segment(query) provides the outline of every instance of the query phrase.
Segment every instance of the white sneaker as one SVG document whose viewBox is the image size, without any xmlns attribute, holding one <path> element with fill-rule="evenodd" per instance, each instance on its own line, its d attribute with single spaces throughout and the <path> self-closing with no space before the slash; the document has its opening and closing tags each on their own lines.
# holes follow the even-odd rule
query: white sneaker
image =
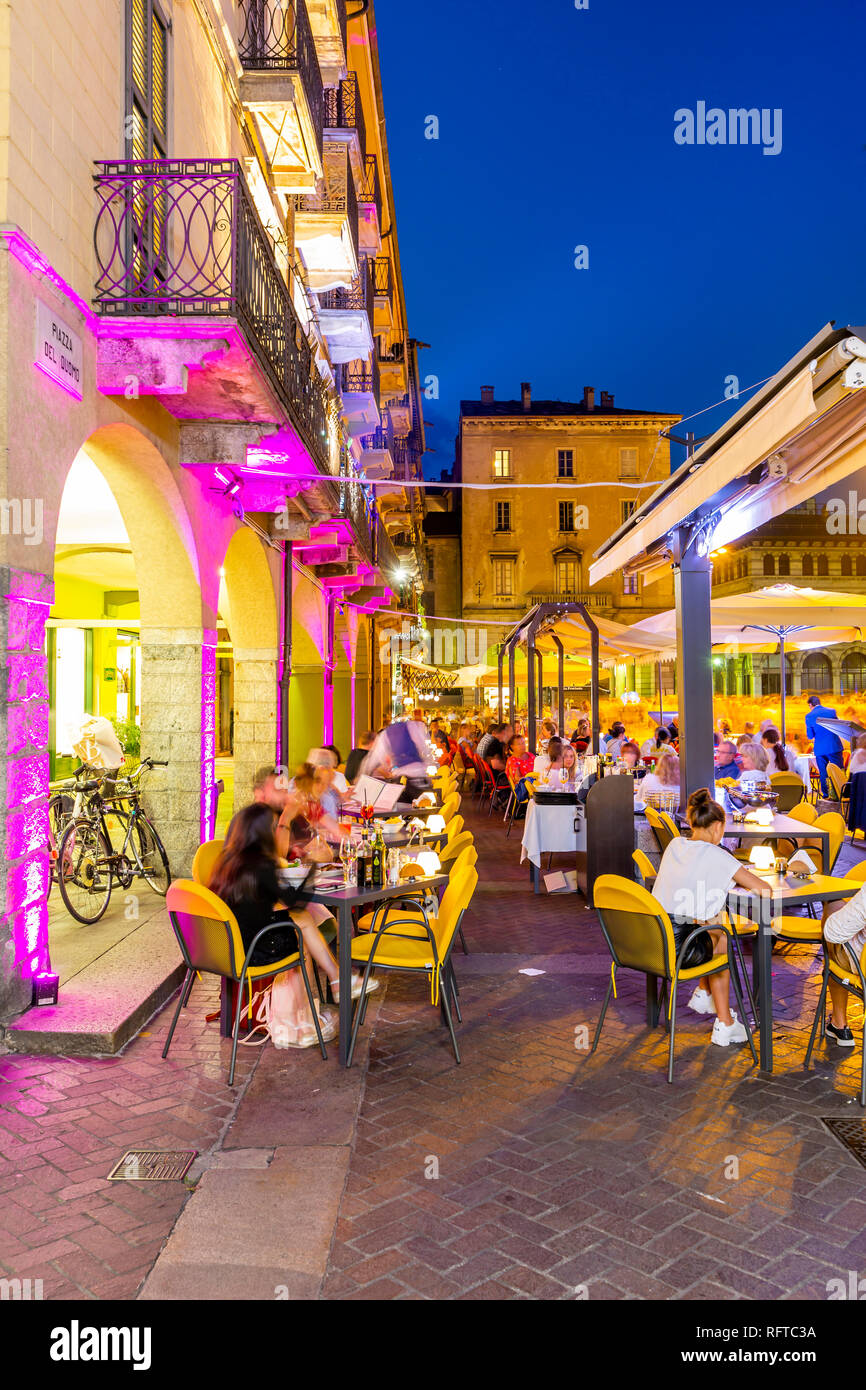
<svg viewBox="0 0 866 1390">
<path fill-rule="evenodd" d="M 733 1022 L 729 1025 L 725 1025 L 718 1017 L 714 1024 L 711 1038 L 711 1042 L 719 1046 L 726 1047 L 733 1042 L 747 1042 L 747 1033 L 745 1027 L 739 1020 L 735 1011 L 731 1011 Z"/>
<path fill-rule="evenodd" d="M 713 1002 L 711 993 L 697 986 L 688 1002 L 687 1007 L 698 1014 L 705 1015 L 716 1014 L 715 1006 Z"/>
</svg>

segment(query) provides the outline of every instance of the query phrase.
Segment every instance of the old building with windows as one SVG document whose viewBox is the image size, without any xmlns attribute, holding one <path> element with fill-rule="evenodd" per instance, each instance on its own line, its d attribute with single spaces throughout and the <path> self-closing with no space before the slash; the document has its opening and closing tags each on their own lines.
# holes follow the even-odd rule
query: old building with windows
<svg viewBox="0 0 866 1390">
<path fill-rule="evenodd" d="M 462 617 L 487 629 L 493 651 L 500 624 L 517 621 L 532 605 L 545 600 L 579 599 L 598 615 L 631 623 L 673 605 L 672 579 L 664 578 L 645 588 L 640 578 L 626 576 L 597 587 L 588 581 L 589 562 L 600 545 L 621 526 L 650 487 L 669 474 L 669 441 L 662 435 L 680 419 L 679 415 L 616 406 L 613 395 L 587 386 L 580 401 L 533 400 L 530 383 L 522 383 L 520 400 L 496 400 L 494 386 L 482 386 L 480 399 L 461 401 L 455 480 L 485 485 L 485 490 L 461 490 L 461 528 Z"/>
<path fill-rule="evenodd" d="M 713 553 L 712 596 L 718 598 L 750 592 L 777 585 L 848 595 L 863 595 L 863 615 L 866 619 L 866 537 L 856 528 L 836 525 L 834 513 L 828 498 L 820 494 L 754 530 L 750 535 Z M 866 650 L 861 642 L 847 645 L 833 644 L 822 649 L 794 651 L 786 654 L 786 689 L 788 693 L 830 695 L 838 698 L 866 688 Z M 717 654 L 714 658 L 714 685 L 716 695 L 772 696 L 780 693 L 779 654 L 771 653 Z"/>
<path fill-rule="evenodd" d="M 254 767 L 265 762 L 293 764 L 314 744 L 333 741 L 344 750 L 390 706 L 390 679 L 371 651 L 371 625 L 382 608 L 418 605 L 424 494 L 402 485 L 418 476 L 424 442 L 414 341 L 408 331 L 372 1 L 332 0 L 34 0 L 6 8 L 1 76 L 4 150 L 0 181 L 0 327 L 3 526 L 0 535 L 0 630 L 7 676 L 0 698 L 0 758 L 3 916 L 0 925 L 0 1021 L 29 1003 L 32 976 L 49 968 L 47 806 L 50 780 L 73 764 L 69 725 L 85 711 L 118 721 L 132 748 L 168 762 L 153 774 L 146 794 L 177 874 L 185 873 L 198 846 L 249 792 Z"/>
</svg>

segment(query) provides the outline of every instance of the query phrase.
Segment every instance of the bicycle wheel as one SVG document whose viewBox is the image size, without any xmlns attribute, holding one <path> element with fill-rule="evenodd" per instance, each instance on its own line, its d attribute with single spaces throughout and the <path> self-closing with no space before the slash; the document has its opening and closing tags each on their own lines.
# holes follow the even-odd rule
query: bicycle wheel
<svg viewBox="0 0 866 1390">
<path fill-rule="evenodd" d="M 130 844 L 139 861 L 140 872 L 150 886 L 160 895 L 165 896 L 171 883 L 171 876 L 167 854 L 155 828 L 143 814 L 139 814 L 135 821 L 135 831 Z"/>
<path fill-rule="evenodd" d="M 56 794 L 50 798 L 48 806 L 48 842 L 50 866 L 50 875 L 46 897 L 50 896 L 52 886 L 57 880 L 57 861 L 59 842 L 63 831 L 70 818 L 73 807 L 73 798 L 63 794 Z"/>
<path fill-rule="evenodd" d="M 99 920 L 107 909 L 112 890 L 111 849 L 98 826 L 86 818 L 70 821 L 64 830 L 59 844 L 57 864 L 58 884 L 63 902 L 72 916 L 81 923 L 92 924 Z"/>
</svg>

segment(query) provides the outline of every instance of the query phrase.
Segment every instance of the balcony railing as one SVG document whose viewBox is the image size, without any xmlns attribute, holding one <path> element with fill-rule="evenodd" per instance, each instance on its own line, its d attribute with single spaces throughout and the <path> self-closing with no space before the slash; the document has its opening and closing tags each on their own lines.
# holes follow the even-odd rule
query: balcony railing
<svg viewBox="0 0 866 1390">
<path fill-rule="evenodd" d="M 366 452 L 378 452 L 392 449 L 393 437 L 390 432 L 380 425 L 374 431 L 360 438 L 362 450 Z"/>
<path fill-rule="evenodd" d="M 613 606 L 612 593 L 603 591 L 577 591 L 557 593 L 533 593 L 527 597 L 530 606 L 546 603 L 554 604 L 570 602 L 580 602 L 590 608 L 604 608 Z"/>
<path fill-rule="evenodd" d="M 322 192 L 295 196 L 295 209 L 302 213 L 345 214 L 350 230 L 356 261 L 360 262 L 358 206 L 354 179 L 344 151 L 342 155 L 344 166 L 337 174 L 327 153 L 324 161 L 325 178 Z"/>
<path fill-rule="evenodd" d="M 379 398 L 379 372 L 378 361 L 374 353 L 370 362 L 358 360 L 340 364 L 337 370 L 337 379 L 339 388 L 343 393 L 372 394 L 378 404 Z"/>
<path fill-rule="evenodd" d="M 380 182 L 378 170 L 378 162 L 375 154 L 368 154 L 365 158 L 364 172 L 358 192 L 358 203 L 371 203 L 375 205 L 380 228 L 382 219 Z"/>
<path fill-rule="evenodd" d="M 243 27 L 238 39 L 238 52 L 243 69 L 253 71 L 297 71 L 301 78 L 313 121 L 318 148 L 321 153 L 324 116 L 324 91 L 318 58 L 305 0 L 293 0 L 288 4 L 281 0 L 239 0 L 239 18 Z"/>
<path fill-rule="evenodd" d="M 96 178 L 97 210 L 94 236 L 98 273 L 93 300 L 100 314 L 139 317 L 206 316 L 236 318 L 283 405 L 317 462 L 327 467 L 327 394 L 270 241 L 259 219 L 237 160 L 99 161 Z"/>
<path fill-rule="evenodd" d="M 388 257 L 374 257 L 372 261 L 372 270 L 374 293 L 377 297 L 386 297 L 390 299 L 392 294 L 392 263 Z"/>
<path fill-rule="evenodd" d="M 373 310 L 372 279 L 366 258 L 361 258 L 360 271 L 350 288 L 340 287 L 327 291 L 320 292 L 318 296 L 320 308 L 324 310 L 346 310 L 365 311 L 372 323 Z"/>
<path fill-rule="evenodd" d="M 357 78 L 355 72 L 350 72 L 346 78 L 340 81 L 337 87 L 324 89 L 324 124 L 326 128 L 357 130 L 362 157 L 366 152 L 366 134 L 364 114 L 357 86 Z"/>
</svg>

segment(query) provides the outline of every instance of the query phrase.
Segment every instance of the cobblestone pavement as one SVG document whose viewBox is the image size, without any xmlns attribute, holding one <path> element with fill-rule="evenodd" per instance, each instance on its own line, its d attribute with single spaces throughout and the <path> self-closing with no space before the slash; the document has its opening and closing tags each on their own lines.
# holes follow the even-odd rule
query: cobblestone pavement
<svg viewBox="0 0 866 1390">
<path fill-rule="evenodd" d="M 0 1058 L 0 1277 L 42 1278 L 46 1298 L 135 1298 L 191 1194 L 184 1183 L 110 1183 L 105 1176 L 127 1146 L 197 1148 L 207 1163 L 239 1146 L 270 1163 L 268 1144 L 348 1144 L 348 1173 L 319 1296 L 331 1299 L 639 1298 L 644 1299 L 827 1298 L 827 1282 L 866 1266 L 866 1173 L 820 1125 L 822 1115 L 857 1119 L 860 1013 L 852 1017 L 859 1046 L 842 1058 L 819 1045 L 811 1074 L 801 1068 L 818 979 L 814 951 L 799 947 L 774 957 L 776 1076 L 757 1077 L 744 1048 L 709 1047 L 709 1022 L 680 1007 L 675 1082 L 665 1080 L 666 1038 L 645 1026 L 643 978 L 623 971 L 596 1056 L 580 1049 L 582 1027 L 593 1028 L 610 973 L 598 923 L 579 897 L 535 897 L 519 861 L 519 830 L 506 840 L 502 823 L 469 810 L 466 817 L 477 838 L 482 882 L 465 925 L 470 954 L 455 956 L 463 1015 L 460 1068 L 423 986 L 394 975 L 368 1017 L 369 1061 L 358 1069 L 356 1119 L 349 1136 L 315 1134 L 325 1066 L 311 1053 L 268 1055 L 241 1049 L 237 1087 L 226 1087 L 227 1047 L 203 1018 L 216 997 L 212 984 L 197 985 L 166 1062 L 159 1057 L 171 1010 L 165 1009 L 118 1058 Z M 280 1113 L 278 1139 L 269 1134 L 267 1077 L 299 1097 L 296 1139 L 291 1136 L 294 1114 Z"/>
</svg>

